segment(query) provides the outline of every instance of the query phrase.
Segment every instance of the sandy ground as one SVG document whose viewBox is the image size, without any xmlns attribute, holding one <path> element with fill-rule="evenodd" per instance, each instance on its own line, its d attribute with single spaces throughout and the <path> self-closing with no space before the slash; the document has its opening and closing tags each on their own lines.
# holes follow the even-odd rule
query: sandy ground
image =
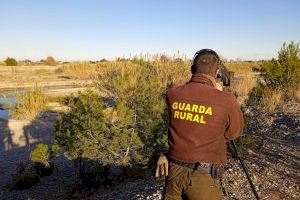
<svg viewBox="0 0 300 200">
<path fill-rule="evenodd" d="M 66 195 L 67 195 L 71 192 L 75 182 L 75 175 L 73 163 L 63 157 L 57 157 L 53 159 L 56 165 L 56 169 L 52 175 L 50 176 L 43 177 L 38 184 L 26 190 L 18 190 L 10 191 L 8 186 L 11 182 L 12 173 L 15 173 L 16 165 L 21 162 L 25 162 L 29 159 L 30 153 L 35 147 L 39 143 L 51 144 L 51 133 L 52 133 L 57 115 L 55 112 L 46 112 L 36 120 L 29 122 L 30 121 L 12 120 L 1 120 L 0 125 L 0 200 L 13 199 L 54 199 L 58 200 L 67 199 Z"/>
<path fill-rule="evenodd" d="M 54 160 L 57 166 L 57 170 L 51 176 L 42 178 L 39 183 L 28 190 L 23 190 L 10 192 L 7 186 L 11 181 L 11 176 L 15 171 L 17 164 L 28 160 L 31 152 L 37 144 L 42 143 L 51 144 L 51 136 L 57 115 L 56 111 L 60 111 L 64 108 L 56 102 L 52 102 L 48 105 L 51 112 L 45 112 L 37 119 L 33 121 L 29 121 L 9 119 L 9 120 L 0 119 L 0 200 L 5 199 L 66 199 L 68 194 L 74 185 L 74 170 L 73 163 L 62 157 L 55 158 Z M 45 94 L 52 96 L 65 96 L 85 90 L 87 85 L 91 83 L 91 80 L 75 80 L 61 73 L 55 73 L 60 66 L 20 66 L 14 67 L 0 66 L 0 97 L 13 96 L 16 88 L 19 92 L 26 91 L 31 88 L 36 84 L 40 87 Z"/>
<path fill-rule="evenodd" d="M 50 144 L 51 140 L 51 133 L 55 122 L 56 114 L 54 113 L 48 113 L 47 115 L 43 116 L 39 119 L 32 121 L 32 122 L 20 120 L 0 120 L 0 158 L 1 162 L 0 167 L 0 172 L 1 176 L 0 181 L 0 186 L 3 186 L 9 182 L 10 174 L 14 171 L 16 163 L 26 161 L 29 157 L 31 150 L 39 143 L 43 143 Z"/>
</svg>

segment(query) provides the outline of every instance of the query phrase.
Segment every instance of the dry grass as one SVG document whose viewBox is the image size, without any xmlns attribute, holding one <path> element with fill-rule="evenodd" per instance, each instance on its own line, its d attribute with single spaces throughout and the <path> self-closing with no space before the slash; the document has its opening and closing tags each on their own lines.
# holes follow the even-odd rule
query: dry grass
<svg viewBox="0 0 300 200">
<path fill-rule="evenodd" d="M 300 102 L 300 87 L 299 89 L 295 91 L 295 96 L 296 100 Z"/>
<path fill-rule="evenodd" d="M 17 119 L 32 120 L 36 118 L 40 112 L 46 109 L 47 101 L 47 97 L 42 93 L 40 88 L 36 85 L 31 91 L 23 93 L 16 93 L 15 97 L 16 99 L 16 104 L 15 109 L 11 110 L 10 113 L 12 117 Z"/>
<path fill-rule="evenodd" d="M 190 69 L 191 61 L 185 58 L 171 58 L 166 56 L 162 54 L 156 54 L 152 55 L 146 54 L 148 55 L 142 55 L 133 59 L 118 59 L 114 61 L 96 62 L 97 63 L 85 62 L 73 62 L 65 64 L 60 68 L 58 69 L 56 73 L 63 73 L 73 78 L 80 79 L 95 79 L 98 74 L 102 74 L 109 70 L 114 70 L 118 71 L 122 68 L 124 70 L 128 68 L 134 68 L 141 65 L 145 65 L 150 67 L 154 67 L 156 72 L 161 79 L 161 83 L 164 87 L 168 87 L 171 85 L 179 85 L 183 84 L 189 80 L 191 76 Z M 259 64 L 254 62 L 229 62 L 224 64 L 229 70 L 234 72 L 237 80 L 232 86 L 232 91 L 239 96 L 247 96 L 252 89 L 256 86 L 257 82 L 257 77 L 251 74 L 253 68 L 258 68 Z M 112 79 L 114 77 L 109 77 Z"/>
<path fill-rule="evenodd" d="M 141 55 L 141 57 L 132 59 L 118 59 L 114 61 L 96 62 L 97 63 L 85 62 L 74 62 L 63 64 L 62 67 L 56 70 L 56 73 L 63 73 L 73 78 L 80 79 L 95 79 L 98 74 L 102 74 L 108 69 L 112 70 L 114 69 L 136 67 L 136 66 L 145 65 L 156 68 L 157 73 L 169 83 L 178 84 L 182 84 L 186 82 L 191 76 L 190 71 L 190 61 L 186 59 L 178 59 L 170 58 L 166 56 L 162 55 Z"/>
<path fill-rule="evenodd" d="M 44 75 L 51 74 L 51 71 L 44 69 L 38 69 L 34 71 L 33 74 L 36 75 Z"/>
<path fill-rule="evenodd" d="M 242 62 L 229 62 L 225 63 L 225 65 L 228 69 L 230 71 L 235 72 L 235 74 L 243 74 L 247 73 L 252 72 L 253 69 L 259 69 L 260 67 L 260 63 L 252 62 L 246 62 L 240 61 Z"/>
<path fill-rule="evenodd" d="M 231 88 L 234 94 L 235 94 L 240 97 L 243 97 L 248 96 L 252 89 L 257 86 L 257 76 L 254 75 L 249 72 L 243 76 L 240 76 L 233 84 Z"/>
<path fill-rule="evenodd" d="M 98 72 L 101 67 L 105 65 L 106 64 L 100 63 L 80 62 L 70 62 L 72 63 L 68 63 L 61 65 L 63 66 L 56 71 L 58 73 L 64 73 L 70 76 L 71 77 L 78 79 L 94 79 L 97 75 Z"/>
<path fill-rule="evenodd" d="M 272 112 L 273 111 L 278 107 L 282 107 L 284 103 L 284 95 L 283 91 L 279 90 L 275 91 L 269 89 L 265 89 L 261 102 L 261 109 L 264 111 Z"/>
<path fill-rule="evenodd" d="M 190 61 L 185 59 L 174 59 L 166 58 L 163 56 L 156 58 L 151 64 L 157 68 L 158 74 L 160 74 L 161 78 L 165 80 L 165 85 L 181 85 L 187 82 L 191 77 L 190 67 L 191 65 Z"/>
</svg>

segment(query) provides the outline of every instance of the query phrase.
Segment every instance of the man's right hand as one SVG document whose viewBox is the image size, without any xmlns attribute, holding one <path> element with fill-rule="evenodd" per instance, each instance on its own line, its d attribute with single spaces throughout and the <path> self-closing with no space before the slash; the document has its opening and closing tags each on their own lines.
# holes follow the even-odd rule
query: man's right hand
<svg viewBox="0 0 300 200">
<path fill-rule="evenodd" d="M 156 178 L 168 176 L 168 171 L 169 163 L 166 156 L 164 154 L 160 154 L 159 158 L 157 162 L 155 177 Z"/>
</svg>

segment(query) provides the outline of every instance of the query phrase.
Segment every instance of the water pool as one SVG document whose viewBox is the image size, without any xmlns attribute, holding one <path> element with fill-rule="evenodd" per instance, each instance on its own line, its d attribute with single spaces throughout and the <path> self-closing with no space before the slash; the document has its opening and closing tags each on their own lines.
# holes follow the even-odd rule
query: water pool
<svg viewBox="0 0 300 200">
<path fill-rule="evenodd" d="M 0 97 L 0 119 L 10 119 L 9 110 L 9 108 L 7 108 L 4 106 L 2 106 L 6 104 L 4 103 L 15 103 L 15 98 L 13 97 L 8 97 L 6 98 Z"/>
</svg>

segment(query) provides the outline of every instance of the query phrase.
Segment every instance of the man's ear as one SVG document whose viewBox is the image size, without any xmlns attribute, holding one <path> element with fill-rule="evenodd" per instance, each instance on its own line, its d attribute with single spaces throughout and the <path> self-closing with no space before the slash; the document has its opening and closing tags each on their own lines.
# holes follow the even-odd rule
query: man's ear
<svg viewBox="0 0 300 200">
<path fill-rule="evenodd" d="M 194 64 L 191 66 L 191 73 L 194 74 L 196 73 L 196 68 Z"/>
</svg>

